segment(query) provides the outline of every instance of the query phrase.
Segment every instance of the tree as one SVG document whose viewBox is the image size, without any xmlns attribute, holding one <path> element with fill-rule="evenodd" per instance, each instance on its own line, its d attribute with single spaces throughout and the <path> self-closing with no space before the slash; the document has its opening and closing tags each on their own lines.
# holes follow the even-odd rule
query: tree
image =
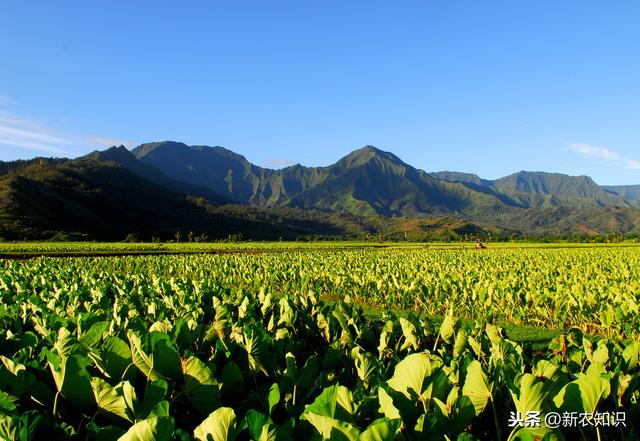
<svg viewBox="0 0 640 441">
<path fill-rule="evenodd" d="M 123 242 L 129 243 L 133 243 L 140 242 L 140 241 L 136 235 L 132 233 L 131 233 L 127 235 Z"/>
</svg>

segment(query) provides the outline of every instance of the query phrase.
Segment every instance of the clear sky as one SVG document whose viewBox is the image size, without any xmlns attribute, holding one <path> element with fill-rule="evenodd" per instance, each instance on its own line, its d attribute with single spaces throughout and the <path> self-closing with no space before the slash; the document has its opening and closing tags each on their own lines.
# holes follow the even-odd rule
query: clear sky
<svg viewBox="0 0 640 441">
<path fill-rule="evenodd" d="M 327 165 L 367 143 L 396 154 L 408 163 L 427 171 L 450 170 L 472 172 L 491 179 L 523 169 L 590 175 L 600 184 L 640 184 L 640 1 L 534 0 L 524 1 L 276 1 L 26 1 L 0 0 L 0 160 L 46 156 L 76 156 L 117 143 L 131 147 L 147 141 L 176 140 L 191 144 L 220 145 L 236 151 L 258 165 L 278 167 L 292 163 L 314 166 Z"/>
</svg>

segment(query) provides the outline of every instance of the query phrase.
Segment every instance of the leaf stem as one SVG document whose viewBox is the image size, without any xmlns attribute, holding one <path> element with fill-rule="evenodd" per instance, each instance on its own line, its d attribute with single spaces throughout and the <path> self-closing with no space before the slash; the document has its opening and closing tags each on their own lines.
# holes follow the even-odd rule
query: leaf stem
<svg viewBox="0 0 640 441">
<path fill-rule="evenodd" d="M 496 440 L 500 441 L 500 433 L 495 404 L 492 396 L 491 394 L 489 400 L 490 398 L 491 404 L 493 417 L 495 429 L 496 431 Z"/>
<path fill-rule="evenodd" d="M 57 414 L 57 409 L 58 399 L 60 392 L 58 392 L 60 391 L 56 392 L 54 399 L 53 414 L 55 417 Z"/>
</svg>

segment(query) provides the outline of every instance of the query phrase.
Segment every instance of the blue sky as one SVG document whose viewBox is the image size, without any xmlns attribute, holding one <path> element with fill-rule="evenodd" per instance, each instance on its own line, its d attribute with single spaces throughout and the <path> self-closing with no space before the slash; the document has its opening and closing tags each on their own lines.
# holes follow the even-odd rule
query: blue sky
<svg viewBox="0 0 640 441">
<path fill-rule="evenodd" d="M 0 160 L 46 156 L 75 156 L 116 143 L 131 147 L 141 143 L 166 139 L 231 148 L 259 165 L 277 167 L 296 162 L 311 166 L 331 164 L 353 149 L 369 144 L 395 153 L 408 163 L 428 171 L 453 170 L 477 173 L 485 178 L 495 178 L 523 169 L 590 175 L 600 184 L 640 184 L 640 2 L 634 1 L 365 1 L 198 1 L 0 1 Z"/>
</svg>

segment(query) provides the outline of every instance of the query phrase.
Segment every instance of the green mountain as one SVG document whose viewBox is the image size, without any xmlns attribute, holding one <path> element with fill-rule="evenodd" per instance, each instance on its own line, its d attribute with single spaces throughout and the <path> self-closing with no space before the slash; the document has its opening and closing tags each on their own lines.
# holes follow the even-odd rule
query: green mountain
<svg viewBox="0 0 640 441">
<path fill-rule="evenodd" d="M 173 179 L 204 187 L 238 202 L 271 207 L 295 207 L 342 211 L 359 215 L 408 216 L 422 214 L 438 214 L 498 209 L 503 203 L 491 195 L 487 195 L 460 184 L 439 180 L 406 164 L 393 154 L 368 146 L 355 151 L 328 167 L 305 167 L 297 165 L 278 170 L 267 169 L 253 165 L 242 156 L 220 147 L 189 146 L 174 142 L 161 142 L 141 145 L 132 151 L 141 162 L 154 166 Z"/>
<path fill-rule="evenodd" d="M 221 147 L 193 146 L 168 141 L 141 145 L 130 152 L 124 147 L 115 147 L 74 160 L 37 159 L 26 161 L 0 162 L 0 237 L 7 239 L 21 238 L 44 239 L 60 234 L 105 240 L 121 240 L 129 233 L 148 240 L 152 237 L 169 238 L 179 231 L 218 239 L 241 233 L 246 238 L 294 238 L 316 236 L 364 237 L 377 234 L 389 237 L 418 239 L 521 234 L 548 235 L 596 235 L 612 233 L 638 233 L 640 224 L 639 186 L 601 187 L 588 177 L 539 172 L 521 172 L 495 180 L 486 180 L 469 173 L 449 172 L 427 173 L 410 166 L 391 153 L 369 146 L 356 150 L 328 167 L 307 167 L 296 165 L 277 170 L 256 166 L 242 156 Z"/>
<path fill-rule="evenodd" d="M 205 188 L 240 203 L 272 207 L 295 207 L 342 211 L 360 215 L 406 216 L 456 214 L 483 221 L 514 208 L 535 208 L 566 207 L 585 209 L 613 206 L 624 207 L 632 206 L 623 197 L 598 186 L 590 177 L 538 172 L 520 172 L 492 181 L 468 173 L 450 172 L 426 173 L 407 164 L 393 154 L 368 146 L 351 153 L 332 165 L 325 167 L 305 167 L 297 165 L 278 170 L 263 168 L 252 164 L 245 158 L 221 147 L 191 146 L 175 142 L 160 142 L 141 145 L 132 152 L 143 163 L 154 166 L 172 179 Z"/>
<path fill-rule="evenodd" d="M 476 174 L 460 172 L 448 171 L 442 171 L 440 172 L 433 172 L 428 174 L 432 177 L 450 182 L 457 182 L 476 185 L 479 186 L 492 186 L 492 181 L 485 180 L 481 178 Z"/>
<path fill-rule="evenodd" d="M 140 145 L 132 151 L 139 161 L 156 167 L 167 176 L 175 180 L 206 188 L 235 202 L 266 206 L 284 206 L 287 200 L 321 181 L 326 176 L 327 168 L 310 168 L 297 165 L 280 170 L 267 169 L 252 164 L 244 157 L 222 147 L 190 146 L 177 142 L 167 141 Z"/>
<path fill-rule="evenodd" d="M 628 185 L 626 186 L 603 186 L 602 188 L 607 191 L 621 197 L 628 203 L 636 208 L 640 209 L 640 185 Z"/>
<path fill-rule="evenodd" d="M 334 164 L 326 168 L 328 172 L 325 179 L 286 202 L 288 205 L 305 208 L 318 208 L 344 211 L 362 215 L 379 214 L 385 216 L 443 215 L 452 213 L 471 214 L 476 211 L 501 210 L 503 204 L 493 196 L 480 193 L 461 184 L 448 182 L 436 179 L 406 164 L 393 154 L 379 150 L 369 145 L 351 153 Z"/>
<path fill-rule="evenodd" d="M 223 204 L 231 203 L 232 201 L 204 187 L 172 179 L 163 173 L 155 166 L 138 161 L 136 157 L 129 150 L 123 146 L 115 146 L 103 151 L 95 151 L 82 158 L 102 162 L 109 161 L 120 165 L 132 173 L 141 177 L 153 183 L 179 193 L 205 198 L 212 203 Z"/>
<path fill-rule="evenodd" d="M 306 212 L 292 209 L 267 209 L 234 205 L 214 206 L 203 198 L 195 198 L 170 191 L 135 174 L 113 161 L 99 161 L 88 158 L 73 160 L 51 160 L 40 158 L 35 160 L 10 163 L 0 170 L 0 238 L 7 240 L 34 240 L 52 239 L 122 240 L 131 235 L 143 240 L 151 240 L 154 236 L 165 240 L 172 239 L 178 231 L 184 239 L 190 231 L 195 238 L 204 235 L 210 239 L 223 239 L 229 236 L 242 234 L 245 239 L 293 239 L 312 236 L 330 236 L 355 237 L 373 229 L 360 219 L 315 211 Z"/>
<path fill-rule="evenodd" d="M 532 172 L 523 171 L 492 181 L 492 187 L 517 202 L 529 206 L 567 206 L 579 208 L 589 208 L 611 206 L 625 207 L 629 206 L 621 196 L 611 194 L 598 185 L 590 178 L 586 176 L 570 176 L 558 173 Z"/>
<path fill-rule="evenodd" d="M 454 172 L 443 172 L 431 173 L 432 176 L 452 182 L 458 182 L 463 183 L 478 191 L 483 191 L 491 193 L 509 206 L 524 208 L 556 207 L 593 208 L 610 206 L 621 207 L 630 207 L 629 203 L 624 197 L 599 186 L 590 178 L 586 176 L 573 176 L 557 173 L 521 171 L 496 180 L 485 180 L 473 174 Z"/>
</svg>

